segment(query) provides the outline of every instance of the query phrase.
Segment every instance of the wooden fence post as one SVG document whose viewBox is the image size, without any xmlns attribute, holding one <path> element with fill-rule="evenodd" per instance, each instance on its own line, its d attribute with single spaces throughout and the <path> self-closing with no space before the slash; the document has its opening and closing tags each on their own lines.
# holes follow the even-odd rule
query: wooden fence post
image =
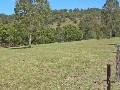
<svg viewBox="0 0 120 90">
<path fill-rule="evenodd" d="M 116 81 L 119 82 L 120 82 L 120 45 L 117 45 L 117 49 L 116 62 Z"/>
<path fill-rule="evenodd" d="M 111 65 L 109 64 L 107 64 L 107 90 L 111 90 Z"/>
</svg>

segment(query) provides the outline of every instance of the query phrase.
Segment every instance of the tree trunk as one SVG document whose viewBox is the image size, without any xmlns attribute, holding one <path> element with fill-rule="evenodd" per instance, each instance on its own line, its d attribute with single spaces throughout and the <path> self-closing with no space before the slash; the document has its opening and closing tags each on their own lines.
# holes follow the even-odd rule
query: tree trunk
<svg viewBox="0 0 120 90">
<path fill-rule="evenodd" d="M 116 78 L 117 82 L 120 82 L 120 45 L 117 45 L 117 49 L 116 62 Z"/>
<path fill-rule="evenodd" d="M 32 37 L 30 33 L 29 36 L 29 46 L 27 47 L 31 48 L 31 43 Z"/>
<path fill-rule="evenodd" d="M 113 38 L 112 37 L 112 32 L 110 30 L 110 34 L 109 39 Z"/>
</svg>

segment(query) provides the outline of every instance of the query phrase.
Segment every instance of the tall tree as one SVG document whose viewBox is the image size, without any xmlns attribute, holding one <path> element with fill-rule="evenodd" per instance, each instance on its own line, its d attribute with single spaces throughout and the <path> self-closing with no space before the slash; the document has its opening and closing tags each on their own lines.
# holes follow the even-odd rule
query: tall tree
<svg viewBox="0 0 120 90">
<path fill-rule="evenodd" d="M 49 4 L 47 0 L 17 0 L 16 3 L 15 12 L 16 18 L 16 22 L 15 22 L 17 26 L 18 29 L 19 27 L 19 31 L 23 32 L 25 36 L 26 35 L 27 35 L 29 39 L 28 42 L 29 47 L 31 47 L 32 35 L 35 31 L 35 29 L 36 27 L 45 26 L 46 22 L 46 20 L 50 12 L 50 8 Z"/>
<path fill-rule="evenodd" d="M 102 10 L 101 14 L 102 16 L 101 15 L 102 21 L 102 23 L 105 28 L 105 32 L 108 34 L 109 38 L 111 38 L 113 33 L 117 32 L 116 31 L 116 27 L 119 21 L 118 22 L 119 12 L 119 4 L 118 0 L 106 0 L 106 2 L 103 7 Z"/>
</svg>

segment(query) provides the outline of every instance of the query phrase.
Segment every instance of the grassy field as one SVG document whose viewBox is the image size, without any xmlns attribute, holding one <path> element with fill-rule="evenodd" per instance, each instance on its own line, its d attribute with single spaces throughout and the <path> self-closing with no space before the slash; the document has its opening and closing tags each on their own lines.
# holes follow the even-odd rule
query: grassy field
<svg viewBox="0 0 120 90">
<path fill-rule="evenodd" d="M 60 43 L 36 45 L 31 48 L 25 48 L 27 49 L 22 48 L 18 48 L 14 49 L 10 48 L 0 48 L 0 90 L 106 90 L 106 64 L 110 63 L 112 66 L 112 81 L 115 81 L 115 56 L 116 48 L 114 44 L 119 44 L 120 42 L 120 38 L 112 38 L 114 39 L 93 40 L 85 40 L 77 42 Z M 120 90 L 120 85 L 117 83 L 112 83 L 112 90 Z"/>
</svg>

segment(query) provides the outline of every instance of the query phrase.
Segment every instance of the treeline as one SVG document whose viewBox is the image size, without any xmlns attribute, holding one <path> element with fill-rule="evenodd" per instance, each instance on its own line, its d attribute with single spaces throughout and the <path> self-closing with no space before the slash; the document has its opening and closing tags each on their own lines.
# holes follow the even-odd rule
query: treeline
<svg viewBox="0 0 120 90">
<path fill-rule="evenodd" d="M 109 13 L 111 12 L 106 12 L 106 9 L 91 8 L 86 10 L 78 9 L 77 8 L 73 10 L 72 9 L 68 10 L 69 9 L 57 10 L 51 10 L 49 4 L 50 3 L 46 0 L 45 2 L 37 2 L 39 4 L 36 4 L 36 2 L 26 2 L 22 3 L 23 2 L 17 2 L 16 5 L 15 9 L 15 13 L 14 15 L 10 15 L 0 14 L 0 45 L 3 46 L 11 46 L 30 45 L 31 43 L 34 44 L 42 44 L 58 42 L 63 42 L 78 41 L 86 39 L 96 39 L 109 38 L 116 37 L 120 36 L 120 13 L 115 10 L 113 10 L 117 13 L 115 17 L 115 15 L 113 11 L 112 14 Z M 105 16 L 105 15 L 109 15 L 108 14 L 113 15 L 114 18 L 110 18 Z M 41 3 L 44 3 L 43 6 L 41 6 Z M 109 27 L 112 25 L 113 25 L 113 27 Z"/>
</svg>

